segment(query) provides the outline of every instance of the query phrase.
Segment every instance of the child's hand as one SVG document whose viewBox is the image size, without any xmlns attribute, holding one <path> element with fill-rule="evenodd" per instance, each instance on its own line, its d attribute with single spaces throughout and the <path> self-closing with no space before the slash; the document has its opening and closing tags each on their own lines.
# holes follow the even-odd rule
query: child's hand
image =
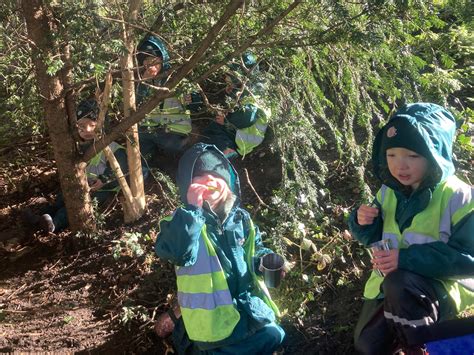
<svg viewBox="0 0 474 355">
<path fill-rule="evenodd" d="M 220 111 L 218 112 L 217 113 L 215 119 L 218 124 L 223 125 L 224 125 L 225 115 L 225 113 L 221 111 Z"/>
<path fill-rule="evenodd" d="M 188 203 L 197 207 L 202 207 L 204 199 L 203 194 L 207 193 L 208 189 L 205 185 L 200 184 L 196 183 L 194 183 L 189 186 L 187 194 L 187 199 Z"/>
<path fill-rule="evenodd" d="M 95 180 L 89 187 L 90 187 L 90 191 L 96 191 L 103 187 L 104 183 L 99 179 Z"/>
<path fill-rule="evenodd" d="M 184 100 L 185 104 L 188 105 L 192 103 L 192 98 L 191 94 L 188 94 L 184 95 L 183 99 L 184 97 Z"/>
<path fill-rule="evenodd" d="M 399 249 L 392 249 L 390 250 L 381 250 L 373 252 L 373 257 L 371 261 L 374 269 L 378 269 L 385 275 L 389 274 L 389 273 L 398 269 L 398 265 Z"/>
<path fill-rule="evenodd" d="M 379 213 L 379 209 L 374 207 L 371 207 L 367 205 L 361 205 L 357 211 L 357 221 L 359 225 L 368 225 L 372 224 L 375 218 L 377 217 Z"/>
</svg>

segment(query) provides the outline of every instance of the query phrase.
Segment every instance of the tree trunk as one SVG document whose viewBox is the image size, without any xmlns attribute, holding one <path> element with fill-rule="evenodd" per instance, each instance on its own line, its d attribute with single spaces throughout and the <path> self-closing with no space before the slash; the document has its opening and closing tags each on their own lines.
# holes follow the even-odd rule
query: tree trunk
<svg viewBox="0 0 474 355">
<path fill-rule="evenodd" d="M 129 171 L 129 176 L 130 188 L 133 198 L 133 205 L 124 207 L 124 223 L 132 222 L 139 218 L 143 215 L 145 207 L 145 201 L 144 184 L 142 170 L 140 149 L 139 148 L 138 125 L 134 124 L 127 132 L 127 156 Z M 129 12 L 126 20 L 123 25 L 123 40 L 128 50 L 122 59 L 122 76 L 124 111 L 124 118 L 126 119 L 132 115 L 136 110 L 135 92 L 134 87 L 133 55 L 135 48 L 130 27 L 125 23 L 132 23 L 136 22 L 138 11 L 142 1 L 136 0 L 130 0 L 129 5 Z"/>
<path fill-rule="evenodd" d="M 28 35 L 31 41 L 32 59 L 36 70 L 37 83 L 42 100 L 42 105 L 59 173 L 61 189 L 64 196 L 70 227 L 74 231 L 82 230 L 87 232 L 96 229 L 90 202 L 89 190 L 85 171 L 86 163 L 80 161 L 76 148 L 76 143 L 71 132 L 74 128 L 70 126 L 65 101 L 64 84 L 61 80 L 59 71 L 52 75 L 47 74 L 48 63 L 62 56 L 57 48 L 53 35 L 57 30 L 56 22 L 51 11 L 44 4 L 42 0 L 22 0 L 21 4 L 25 21 L 27 25 Z"/>
</svg>

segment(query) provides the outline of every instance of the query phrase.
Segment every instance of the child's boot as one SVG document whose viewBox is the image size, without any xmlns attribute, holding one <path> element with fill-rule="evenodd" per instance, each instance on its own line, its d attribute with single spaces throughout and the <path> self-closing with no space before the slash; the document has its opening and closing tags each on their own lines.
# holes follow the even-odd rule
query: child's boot
<svg viewBox="0 0 474 355">
<path fill-rule="evenodd" d="M 55 226 L 52 217 L 48 214 L 44 214 L 40 217 L 39 218 L 39 225 L 42 231 L 43 231 L 46 233 L 54 232 L 55 228 Z"/>
</svg>

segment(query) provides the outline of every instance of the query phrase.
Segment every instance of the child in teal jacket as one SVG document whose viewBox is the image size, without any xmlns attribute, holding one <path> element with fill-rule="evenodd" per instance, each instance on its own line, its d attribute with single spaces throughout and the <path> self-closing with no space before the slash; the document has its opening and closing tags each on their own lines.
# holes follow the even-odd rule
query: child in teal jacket
<svg viewBox="0 0 474 355">
<path fill-rule="evenodd" d="M 285 333 L 275 322 L 275 315 L 278 311 L 256 273 L 259 258 L 272 251 L 263 247 L 258 227 L 254 226 L 248 213 L 240 207 L 240 185 L 236 171 L 222 153 L 215 146 L 199 143 L 185 152 L 179 163 L 177 181 L 183 205 L 176 210 L 172 217 L 162 220 L 154 251 L 159 257 L 176 265 L 178 300 L 182 315 L 173 332 L 173 339 L 178 353 L 187 353 L 193 349 L 196 353 L 217 354 L 271 354 L 282 342 Z"/>
<path fill-rule="evenodd" d="M 431 103 L 416 103 L 403 106 L 378 133 L 373 145 L 372 159 L 375 176 L 381 181 L 382 185 L 372 206 L 363 205 L 354 210 L 350 217 L 349 226 L 356 239 L 366 246 L 382 239 L 390 239 L 392 250 L 374 252 L 372 258 L 373 268 L 381 272 L 383 277 L 373 271 L 366 284 L 364 293 L 365 301 L 355 332 L 355 345 L 357 350 L 365 354 L 386 354 L 398 346 L 404 347 L 406 353 L 423 354 L 423 340 L 430 331 L 430 326 L 441 321 L 454 318 L 460 312 L 474 303 L 474 210 L 473 189 L 455 176 L 452 158 L 452 147 L 455 135 L 456 123 L 453 115 L 442 107 Z"/>
</svg>

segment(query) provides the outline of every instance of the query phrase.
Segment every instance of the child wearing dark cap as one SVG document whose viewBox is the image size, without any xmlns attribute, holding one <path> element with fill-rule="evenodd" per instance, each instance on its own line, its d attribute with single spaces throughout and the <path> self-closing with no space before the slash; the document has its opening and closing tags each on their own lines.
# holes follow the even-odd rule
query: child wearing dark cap
<svg viewBox="0 0 474 355">
<path fill-rule="evenodd" d="M 186 107 L 182 98 L 177 96 L 164 99 L 156 108 L 146 115 L 146 119 L 140 124 L 140 147 L 142 155 L 147 159 L 152 159 L 160 151 L 167 154 L 175 154 L 183 151 L 189 140 L 189 135 L 192 130 L 190 113 Z M 136 92 L 137 100 L 137 105 L 140 106 L 147 98 L 153 94 L 153 87 L 161 87 L 166 83 L 167 73 L 171 68 L 169 55 L 165 45 L 158 37 L 149 35 L 138 46 L 136 58 L 140 68 L 139 75 L 140 81 L 137 86 Z"/>
<path fill-rule="evenodd" d="M 263 83 L 256 78 L 259 71 L 258 64 L 255 56 L 249 52 L 245 52 L 239 59 L 229 63 L 223 78 L 225 82 L 225 100 L 228 108 L 217 113 L 215 118 L 203 132 L 203 142 L 214 145 L 224 153 L 228 159 L 240 156 L 244 156 L 250 153 L 263 142 L 271 115 L 271 110 L 265 102 L 262 93 Z M 186 96 L 188 103 L 198 106 L 197 102 L 202 99 L 198 93 Z"/>
<path fill-rule="evenodd" d="M 108 163 L 103 152 L 100 152 L 88 162 L 86 170 L 89 186 L 91 193 L 91 198 L 96 200 L 98 204 L 103 203 L 111 197 L 116 194 L 119 188 L 112 169 Z M 68 226 L 67 212 L 62 194 L 58 193 L 54 204 L 48 206 L 43 210 L 41 215 L 35 215 L 29 210 L 25 210 L 23 214 L 28 223 L 38 227 L 45 232 L 59 232 Z M 98 109 L 95 99 L 88 99 L 83 101 L 79 104 L 76 112 L 77 118 L 77 128 L 80 139 L 79 146 L 81 150 L 87 149 L 93 142 L 96 136 L 95 130 L 97 125 Z M 127 174 L 128 169 L 126 152 L 118 143 L 112 142 L 109 146 L 120 164 L 123 173 Z"/>
<path fill-rule="evenodd" d="M 356 349 L 363 354 L 388 354 L 401 347 L 405 354 L 425 354 L 424 342 L 433 324 L 456 317 L 460 312 L 474 303 L 474 211 L 473 188 L 455 176 L 452 155 L 452 147 L 455 136 L 456 124 L 453 115 L 442 107 L 432 103 L 417 103 L 407 105 L 397 111 L 389 121 L 378 133 L 373 144 L 372 160 L 375 176 L 383 183 L 372 205 L 362 205 L 352 212 L 349 221 L 349 226 L 356 239 L 366 246 L 377 241 L 388 239 L 392 246 L 391 250 L 374 251 L 371 260 L 374 270 L 365 286 L 364 295 L 365 300 L 354 335 Z"/>
<path fill-rule="evenodd" d="M 159 257 L 176 265 L 179 311 L 180 316 L 173 331 L 173 342 L 178 353 L 229 354 L 271 354 L 281 343 L 284 337 L 284 330 L 275 322 L 278 311 L 261 279 L 256 273 L 260 257 L 272 251 L 263 247 L 259 230 L 253 223 L 247 211 L 240 207 L 240 186 L 238 176 L 232 165 L 215 146 L 198 143 L 183 154 L 179 163 L 177 181 L 183 205 L 176 210 L 172 216 L 161 221 L 154 251 Z"/>
</svg>

